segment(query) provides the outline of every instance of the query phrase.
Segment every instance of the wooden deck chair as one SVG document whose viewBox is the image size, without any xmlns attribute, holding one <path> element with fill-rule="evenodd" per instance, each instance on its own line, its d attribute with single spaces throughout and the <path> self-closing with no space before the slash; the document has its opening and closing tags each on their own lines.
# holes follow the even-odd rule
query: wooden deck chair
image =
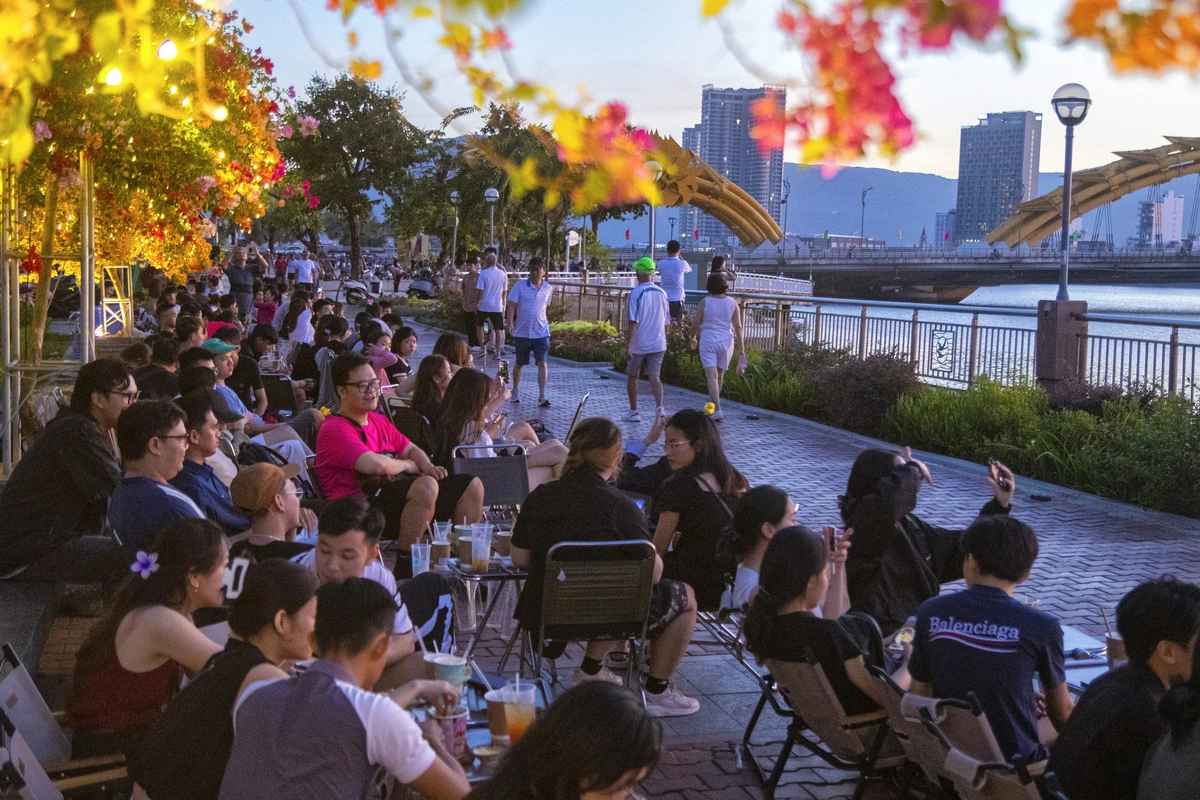
<svg viewBox="0 0 1200 800">
<path fill-rule="evenodd" d="M 21 798 L 47 800 L 76 792 L 91 791 L 99 787 L 117 788 L 128 784 L 124 756 L 120 753 L 71 761 L 71 746 L 67 735 L 35 686 L 28 672 L 10 645 L 4 644 L 3 661 L 9 671 L 0 685 L 0 749 L 4 749 L 8 763 L 0 763 L 0 769 Z M 58 793 L 46 793 L 47 782 Z M 18 776 L 26 788 L 17 787 Z"/>
<path fill-rule="evenodd" d="M 789 726 L 788 735 L 772 772 L 764 787 L 768 799 L 772 797 L 794 745 L 799 744 L 835 768 L 860 773 L 853 800 L 860 800 L 865 788 L 867 778 L 881 771 L 891 771 L 903 763 L 904 757 L 887 724 L 887 713 L 882 710 L 851 716 L 847 715 L 820 665 L 814 663 L 781 661 L 770 659 L 765 663 L 797 720 Z M 821 740 L 816 744 L 802 734 L 806 727 Z"/>
</svg>

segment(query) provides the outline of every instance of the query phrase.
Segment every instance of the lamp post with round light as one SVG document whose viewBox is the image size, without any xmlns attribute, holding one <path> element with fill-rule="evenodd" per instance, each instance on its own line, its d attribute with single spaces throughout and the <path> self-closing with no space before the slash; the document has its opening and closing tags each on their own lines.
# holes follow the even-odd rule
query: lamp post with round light
<svg viewBox="0 0 1200 800">
<path fill-rule="evenodd" d="M 1058 301 L 1069 301 L 1068 280 L 1070 238 L 1069 233 L 1072 187 L 1072 163 L 1074 128 L 1085 119 L 1091 103 L 1090 94 L 1086 88 L 1076 83 L 1069 83 L 1059 88 L 1053 95 L 1052 102 L 1056 115 L 1066 128 L 1065 141 L 1065 161 L 1062 198 L 1062 219 L 1061 238 L 1062 256 L 1057 297 Z"/>
<path fill-rule="evenodd" d="M 459 223 L 458 208 L 460 197 L 458 191 L 451 191 L 449 198 L 454 210 L 453 236 L 452 241 L 451 266 L 456 265 L 457 232 Z"/>
<path fill-rule="evenodd" d="M 656 229 L 656 225 L 655 206 L 652 200 L 649 203 L 649 238 L 650 258 L 655 259 Z M 656 184 L 663 173 L 663 169 L 659 163 L 655 161 L 647 161 L 646 166 L 651 174 L 652 179 Z"/>
<path fill-rule="evenodd" d="M 495 205 L 499 198 L 499 191 L 495 188 L 488 187 L 485 191 L 484 198 L 489 207 L 489 223 L 490 227 L 489 236 L 489 246 L 495 247 L 494 226 L 494 211 Z"/>
</svg>

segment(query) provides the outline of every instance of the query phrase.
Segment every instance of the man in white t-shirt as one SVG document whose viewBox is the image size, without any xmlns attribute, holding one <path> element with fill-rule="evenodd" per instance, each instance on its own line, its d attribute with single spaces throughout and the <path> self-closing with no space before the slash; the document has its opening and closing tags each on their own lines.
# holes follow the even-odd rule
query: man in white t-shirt
<svg viewBox="0 0 1200 800">
<path fill-rule="evenodd" d="M 297 287 L 303 289 L 311 294 L 313 292 L 317 270 L 317 264 L 310 259 L 310 255 L 306 250 L 301 259 L 295 262 L 296 270 Z"/>
<path fill-rule="evenodd" d="M 494 351 L 497 355 L 503 355 L 505 342 L 505 300 L 508 288 L 508 276 L 498 265 L 496 252 L 487 252 L 484 257 L 484 267 L 477 279 L 477 289 L 481 292 L 477 309 L 478 314 L 477 319 L 480 325 L 486 320 L 493 331 Z"/>
<path fill-rule="evenodd" d="M 685 294 L 684 275 L 692 272 L 690 265 L 679 256 L 680 244 L 677 240 L 670 240 L 667 245 L 667 257 L 658 262 L 657 267 L 660 277 L 660 284 L 662 289 L 666 294 L 669 305 L 670 317 L 673 322 L 678 322 L 682 319 Z"/>
<path fill-rule="evenodd" d="M 627 369 L 627 388 L 630 410 L 623 418 L 629 421 L 640 421 L 637 394 L 639 375 L 644 369 L 655 399 L 658 414 L 665 415 L 663 404 L 663 389 L 660 375 L 662 362 L 667 348 L 666 333 L 670 320 L 668 297 L 664 290 L 651 281 L 657 266 L 651 258 L 643 257 L 634 262 L 633 268 L 637 275 L 638 285 L 628 296 L 628 315 L 627 342 L 629 357 Z"/>
<path fill-rule="evenodd" d="M 452 645 L 452 597 L 447 580 L 434 572 L 426 573 L 407 580 L 399 591 L 393 574 L 385 568 L 379 558 L 380 540 L 384 525 L 382 514 L 360 497 L 346 497 L 328 503 L 318 519 L 318 541 L 315 549 L 301 554 L 291 560 L 315 571 L 320 585 L 353 577 L 366 578 L 382 585 L 395 599 L 397 609 L 388 648 L 387 667 L 376 686 L 376 690 L 386 690 L 424 676 L 423 653 L 415 640 L 419 636 L 427 640 L 430 651 L 435 643 L 442 652 L 450 652 Z"/>
<path fill-rule="evenodd" d="M 512 328 L 516 353 L 511 402 L 519 403 L 518 390 L 523 367 L 527 365 L 531 354 L 534 358 L 537 368 L 539 393 L 538 403 L 540 407 L 550 407 L 546 394 L 548 371 L 547 358 L 550 346 L 550 332 L 547 311 L 552 295 L 552 286 L 545 280 L 546 268 L 541 258 L 533 257 L 529 263 L 527 279 L 516 283 L 508 294 L 507 323 Z"/>
</svg>

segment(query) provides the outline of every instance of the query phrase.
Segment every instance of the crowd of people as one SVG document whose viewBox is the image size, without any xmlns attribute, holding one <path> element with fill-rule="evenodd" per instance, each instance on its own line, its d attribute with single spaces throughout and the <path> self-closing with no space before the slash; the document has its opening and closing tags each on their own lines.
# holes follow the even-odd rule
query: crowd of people
<svg viewBox="0 0 1200 800">
<path fill-rule="evenodd" d="M 493 253 L 467 261 L 463 309 L 468 335 L 445 332 L 418 362 L 418 333 L 384 306 L 360 314 L 352 328 L 337 305 L 297 285 L 285 300 L 271 280 L 234 277 L 230 293 L 216 300 L 185 287 L 156 287 L 157 330 L 141 350 L 81 366 L 70 400 L 25 453 L 0 495 L 0 576 L 7 580 L 59 580 L 103 586 L 106 607 L 78 654 L 67 711 L 77 756 L 123 750 L 139 798 L 363 797 L 380 772 L 430 798 L 619 797 L 653 770 L 663 743 L 659 718 L 695 714 L 701 706 L 672 683 L 703 612 L 743 612 L 745 647 L 760 663 L 802 661 L 819 665 L 848 715 L 877 711 L 883 704 L 871 668 L 884 669 L 900 689 L 931 698 L 976 698 L 1005 757 L 1048 766 L 1070 800 L 1183 800 L 1200 787 L 1200 647 L 1200 588 L 1166 577 L 1137 585 L 1118 604 L 1115 622 L 1129 659 L 1074 697 L 1067 687 L 1062 627 L 1056 618 L 1015 598 L 1039 555 L 1038 537 L 1013 511 L 1016 477 L 998 462 L 990 473 L 991 499 L 958 530 L 931 525 L 915 513 L 931 470 L 908 451 L 866 449 L 849 469 L 839 524 L 815 530 L 797 523 L 815 512 L 777 486 L 751 484 L 722 446 L 720 409 L 666 411 L 657 377 L 668 329 L 681 315 L 683 263 L 676 243 L 660 286 L 651 280 L 661 265 L 642 259 L 628 314 L 630 422 L 637 422 L 637 379 L 646 370 L 657 409 L 646 438 L 627 442 L 615 422 L 599 416 L 580 420 L 565 443 L 507 416 L 529 355 L 538 366 L 539 401 L 545 401 L 548 285 L 540 262 L 511 288 Z M 525 631 L 538 631 L 548 553 L 560 542 L 649 542 L 655 551 L 641 698 L 624 688 L 617 669 L 632 657 L 622 641 L 588 640 L 570 690 L 509 750 L 491 779 L 472 788 L 434 725 L 415 721 L 413 704 L 458 703 L 458 688 L 425 678 L 423 652 L 455 650 L 455 591 L 442 572 L 412 573 L 411 552 L 436 521 L 479 522 L 489 502 L 480 479 L 453 470 L 456 457 L 502 457 L 516 447 L 525 450 L 530 492 L 512 524 L 511 561 L 529 572 L 513 614 Z M 737 310 L 718 271 L 702 304 L 699 346 L 715 393 L 741 341 Z M 282 340 L 291 341 L 289 387 L 302 411 L 284 419 L 269 417 L 262 369 L 278 368 Z M 511 384 L 474 367 L 484 347 L 503 354 L 510 328 L 518 358 Z M 424 425 L 412 439 L 392 423 L 388 394 L 402 398 Z M 560 659 L 567 642 L 550 641 L 542 652 Z M 946 593 L 942 585 L 960 579 L 967 589 Z M 642 463 L 661 439 L 664 456 Z"/>
</svg>

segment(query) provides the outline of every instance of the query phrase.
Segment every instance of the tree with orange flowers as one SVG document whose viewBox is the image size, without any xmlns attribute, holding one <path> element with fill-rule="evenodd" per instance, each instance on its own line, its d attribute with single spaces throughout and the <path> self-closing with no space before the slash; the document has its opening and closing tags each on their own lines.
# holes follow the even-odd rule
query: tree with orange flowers
<svg viewBox="0 0 1200 800">
<path fill-rule="evenodd" d="M 155 102 L 172 108 L 170 113 L 146 113 L 148 87 L 133 93 L 105 83 L 106 63 L 84 23 L 78 48 L 55 64 L 53 79 L 32 89 L 33 148 L 21 165 L 18 191 L 43 264 L 54 263 L 55 253 L 79 253 L 80 158 L 85 156 L 94 166 L 96 264 L 127 264 L 142 257 L 176 277 L 209 267 L 211 217 L 226 219 L 245 229 L 265 211 L 264 194 L 286 172 L 276 146 L 278 102 L 270 61 L 244 47 L 241 36 L 250 27 L 232 14 L 218 18 L 188 0 L 159 0 L 145 23 L 154 32 L 151 46 L 205 36 L 203 85 L 198 83 L 195 66 L 181 61 L 175 69 L 168 64 L 160 72 Z M 39 281 L 35 297 L 32 356 L 38 359 L 50 300 L 49 281 Z"/>
</svg>

